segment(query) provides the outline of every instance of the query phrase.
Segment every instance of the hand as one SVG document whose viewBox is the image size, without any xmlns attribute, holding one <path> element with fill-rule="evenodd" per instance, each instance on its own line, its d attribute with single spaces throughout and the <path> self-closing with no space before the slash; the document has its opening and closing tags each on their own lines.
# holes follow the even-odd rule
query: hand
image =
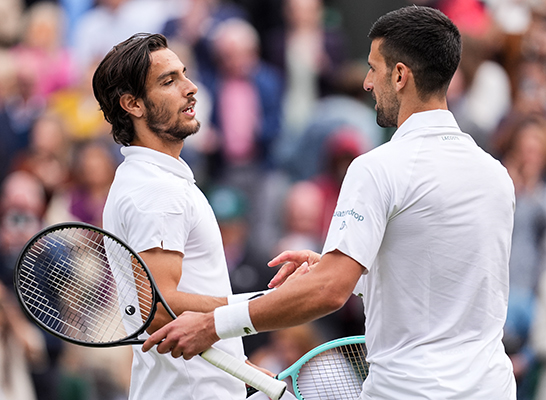
<svg viewBox="0 0 546 400">
<path fill-rule="evenodd" d="M 186 311 L 176 319 L 155 332 L 146 340 L 142 347 L 142 351 L 147 352 L 156 344 L 158 353 L 163 354 L 170 353 L 175 359 L 181 356 L 185 359 L 188 360 L 201 353 L 212 346 L 219 338 L 216 333 L 214 321 L 214 312 L 206 313 L 207 314 Z"/>
<path fill-rule="evenodd" d="M 275 377 L 277 375 L 262 367 L 260 367 L 254 364 L 248 360 L 245 360 L 246 364 L 262 372 L 271 377 Z"/>
<path fill-rule="evenodd" d="M 275 266 L 284 262 L 285 263 L 273 278 L 268 285 L 271 288 L 275 288 L 280 286 L 288 280 L 289 278 L 294 279 L 295 277 L 303 275 L 311 270 L 320 261 L 321 257 L 319 254 L 310 250 L 302 250 L 300 251 L 285 251 L 271 260 L 268 264 L 271 267 Z"/>
</svg>

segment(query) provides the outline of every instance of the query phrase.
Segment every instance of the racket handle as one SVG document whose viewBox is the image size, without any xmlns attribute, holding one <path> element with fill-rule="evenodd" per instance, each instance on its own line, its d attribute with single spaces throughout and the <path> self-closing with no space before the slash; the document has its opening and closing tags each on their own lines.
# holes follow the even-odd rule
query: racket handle
<svg viewBox="0 0 546 400">
<path fill-rule="evenodd" d="M 202 353 L 200 356 L 210 363 L 264 393 L 273 400 L 278 400 L 284 393 L 286 389 L 286 383 L 275 379 L 260 371 L 250 366 L 244 362 L 218 349 L 212 347 Z"/>
</svg>

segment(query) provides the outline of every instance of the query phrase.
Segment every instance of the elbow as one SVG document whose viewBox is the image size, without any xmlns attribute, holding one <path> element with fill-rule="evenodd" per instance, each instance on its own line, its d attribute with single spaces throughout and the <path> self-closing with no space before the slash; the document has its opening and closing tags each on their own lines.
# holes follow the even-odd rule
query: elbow
<svg viewBox="0 0 546 400">
<path fill-rule="evenodd" d="M 337 296 L 333 296 L 332 299 L 332 312 L 336 311 L 340 309 L 344 306 L 348 299 L 348 297 L 340 294 L 337 294 Z"/>
<path fill-rule="evenodd" d="M 322 291 L 321 298 L 320 302 L 324 312 L 329 313 L 335 312 L 344 306 L 347 301 L 350 294 L 347 294 L 343 291 L 339 290 L 339 287 L 336 287 L 336 285 L 331 284 L 324 287 Z"/>
</svg>

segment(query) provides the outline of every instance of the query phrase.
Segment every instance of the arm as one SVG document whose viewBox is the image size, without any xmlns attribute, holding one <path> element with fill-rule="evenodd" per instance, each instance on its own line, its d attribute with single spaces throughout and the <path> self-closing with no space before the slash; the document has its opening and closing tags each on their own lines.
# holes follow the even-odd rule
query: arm
<svg viewBox="0 0 546 400">
<path fill-rule="evenodd" d="M 228 304 L 226 297 L 215 297 L 203 295 L 181 292 L 177 290 L 178 285 L 182 274 L 183 254 L 175 251 L 168 251 L 158 248 L 152 248 L 139 254 L 150 270 L 159 289 L 168 304 L 176 315 L 181 315 L 184 311 L 207 312 L 213 311 L 217 307 Z M 151 326 L 147 330 L 148 333 L 152 333 L 161 327 L 172 321 L 171 317 L 165 310 L 160 304 Z"/>
<path fill-rule="evenodd" d="M 334 251 L 323 256 L 320 261 L 305 277 L 299 277 L 286 282 L 276 290 L 249 303 L 249 312 L 252 323 L 258 332 L 275 330 L 297 325 L 319 318 L 339 309 L 345 304 L 364 269 L 361 265 L 351 258 L 338 251 Z M 215 327 L 214 313 L 193 313 L 189 312 L 183 314 L 176 320 L 154 333 L 143 346 L 143 351 L 147 351 L 162 340 L 166 339 L 156 347 L 159 353 L 171 352 L 174 358 L 183 355 L 186 360 L 203 351 L 219 340 Z"/>
</svg>

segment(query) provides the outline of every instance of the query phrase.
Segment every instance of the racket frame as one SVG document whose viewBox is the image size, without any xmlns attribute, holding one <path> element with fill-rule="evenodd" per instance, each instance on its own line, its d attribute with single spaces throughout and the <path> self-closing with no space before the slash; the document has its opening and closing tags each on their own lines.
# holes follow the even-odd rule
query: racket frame
<svg viewBox="0 0 546 400">
<path fill-rule="evenodd" d="M 345 337 L 329 341 L 318 346 L 309 351 L 288 368 L 277 375 L 276 378 L 282 380 L 291 377 L 295 381 L 297 380 L 297 376 L 300 369 L 305 363 L 317 355 L 325 351 L 341 346 L 355 344 L 365 344 L 365 335 L 358 335 L 356 336 Z"/>
<path fill-rule="evenodd" d="M 298 385 L 298 377 L 302 366 L 314 357 L 324 352 L 338 347 L 357 344 L 365 344 L 365 335 L 357 335 L 355 336 L 345 337 L 329 341 L 314 348 L 305 354 L 293 364 L 285 370 L 279 373 L 275 378 L 279 380 L 283 380 L 289 377 L 291 378 L 294 391 L 294 393 L 299 400 L 305 400 L 300 392 Z"/>
<path fill-rule="evenodd" d="M 145 339 L 138 339 L 138 336 L 142 334 L 150 325 L 154 318 L 157 308 L 157 304 L 161 303 L 173 319 L 177 317 L 168 305 L 158 289 L 151 273 L 141 257 L 116 236 L 102 229 L 86 223 L 80 222 L 63 222 L 46 227 L 32 237 L 27 243 L 21 251 L 18 257 L 14 272 L 14 285 L 17 297 L 25 313 L 42 328 L 53 335 L 68 342 L 89 347 L 113 347 L 127 345 L 139 345 L 144 343 Z M 67 229 L 82 229 L 95 232 L 102 236 L 112 239 L 130 253 L 130 255 L 136 259 L 146 274 L 147 278 L 150 282 L 152 297 L 152 308 L 147 318 L 139 329 L 125 337 L 118 340 L 107 342 L 89 342 L 72 338 L 53 329 L 33 315 L 22 295 L 18 282 L 19 274 L 24 257 L 28 254 L 28 250 L 38 241 L 52 232 L 61 231 Z"/>
</svg>

